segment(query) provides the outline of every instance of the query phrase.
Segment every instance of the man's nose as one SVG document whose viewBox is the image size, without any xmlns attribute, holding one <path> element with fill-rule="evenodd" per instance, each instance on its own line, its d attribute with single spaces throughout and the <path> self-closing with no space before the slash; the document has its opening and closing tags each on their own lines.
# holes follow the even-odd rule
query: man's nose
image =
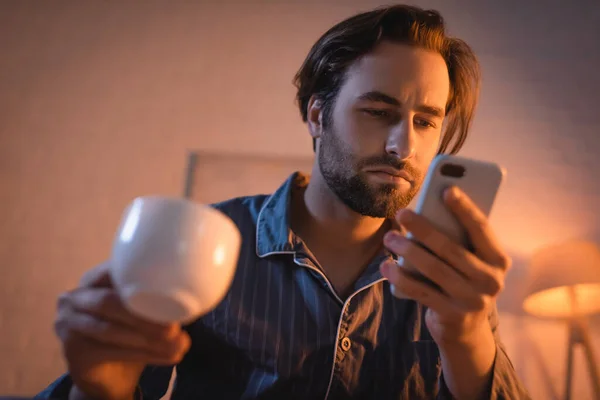
<svg viewBox="0 0 600 400">
<path fill-rule="evenodd" d="M 412 123 L 408 120 L 404 120 L 397 125 L 391 128 L 385 147 L 386 153 L 394 156 L 402 160 L 407 160 L 414 157 L 416 151 L 415 147 L 416 141 L 416 134 Z"/>
</svg>

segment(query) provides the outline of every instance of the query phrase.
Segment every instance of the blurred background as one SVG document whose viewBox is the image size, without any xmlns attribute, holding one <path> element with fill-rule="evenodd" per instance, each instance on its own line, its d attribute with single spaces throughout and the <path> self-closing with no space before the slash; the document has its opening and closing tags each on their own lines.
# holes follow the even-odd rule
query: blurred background
<svg viewBox="0 0 600 400">
<path fill-rule="evenodd" d="M 134 197 L 147 194 L 182 195 L 188 150 L 194 149 L 217 154 L 242 153 L 254 157 L 311 158 L 312 142 L 295 106 L 292 79 L 314 41 L 329 27 L 354 13 L 384 4 L 373 0 L 128 1 L 29 1 L 3 0 L 0 9 L 0 394 L 34 394 L 66 369 L 52 326 L 57 295 L 74 287 L 84 271 L 107 258 L 123 207 Z M 535 400 L 562 398 L 567 354 L 567 329 L 564 322 L 527 316 L 522 310 L 528 262 L 536 250 L 575 238 L 600 243 L 600 1 L 467 1 L 414 1 L 410 3 L 440 10 L 448 22 L 450 33 L 471 43 L 481 60 L 484 76 L 482 96 L 472 135 L 461 154 L 502 163 L 509 173 L 492 214 L 492 223 L 515 262 L 500 302 L 502 337 L 518 372 Z M 593 398 L 583 354 L 575 353 L 573 399 Z M 600 351 L 600 321 L 591 316 L 591 342 Z"/>
</svg>

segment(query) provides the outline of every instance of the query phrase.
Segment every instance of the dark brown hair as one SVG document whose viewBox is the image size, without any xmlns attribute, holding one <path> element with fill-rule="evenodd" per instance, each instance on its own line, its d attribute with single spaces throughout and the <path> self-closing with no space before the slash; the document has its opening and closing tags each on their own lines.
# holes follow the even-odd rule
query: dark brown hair
<svg viewBox="0 0 600 400">
<path fill-rule="evenodd" d="M 471 48 L 463 41 L 446 35 L 444 21 L 439 12 L 406 5 L 393 5 L 358 14 L 339 23 L 327 31 L 313 46 L 293 81 L 297 89 L 296 99 L 304 122 L 307 121 L 308 105 L 310 98 L 314 95 L 323 102 L 323 125 L 330 122 L 332 109 L 345 77 L 348 67 L 356 60 L 371 51 L 383 40 L 412 45 L 438 52 L 444 59 L 448 68 L 450 81 L 450 93 L 446 107 L 447 122 L 439 148 L 440 153 L 446 152 L 451 142 L 453 143 L 450 153 L 457 153 L 464 143 L 472 121 L 478 98 L 480 81 L 480 70 L 478 62 Z"/>
</svg>

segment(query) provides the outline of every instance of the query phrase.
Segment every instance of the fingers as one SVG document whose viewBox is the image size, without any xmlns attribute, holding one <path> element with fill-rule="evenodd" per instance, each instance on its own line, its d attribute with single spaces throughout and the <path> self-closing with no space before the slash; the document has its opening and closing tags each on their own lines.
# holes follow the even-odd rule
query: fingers
<svg viewBox="0 0 600 400">
<path fill-rule="evenodd" d="M 87 345 L 84 352 L 102 350 L 106 352 L 104 360 L 111 358 L 122 361 L 140 361 L 160 365 L 171 365 L 181 359 L 190 347 L 190 338 L 178 324 L 161 325 L 139 318 L 128 311 L 122 303 L 114 289 L 107 287 L 82 287 L 60 296 L 58 302 L 58 314 L 55 323 L 55 330 L 67 350 L 82 344 Z M 85 277 L 86 284 L 96 285 L 106 282 L 106 273 L 101 266 Z"/>
<path fill-rule="evenodd" d="M 404 258 L 416 271 L 432 282 L 458 306 L 465 311 L 474 311 L 482 309 L 485 305 L 482 300 L 483 299 L 480 286 L 474 284 L 461 273 L 419 245 L 400 235 L 391 232 L 385 235 L 385 243 L 388 248 Z M 412 279 L 424 284 L 423 280 L 417 277 L 410 271 L 403 267 L 397 266 L 398 269 L 408 272 Z"/>
<path fill-rule="evenodd" d="M 425 218 L 414 213 L 409 217 L 402 213 L 400 219 L 406 224 L 406 228 L 410 230 L 417 244 L 401 235 L 396 231 L 389 231 L 384 238 L 386 247 L 396 254 L 405 258 L 414 268 L 427 267 L 427 265 L 420 265 L 422 259 L 430 260 L 430 257 L 424 257 L 424 253 L 431 253 L 433 258 L 437 258 L 457 273 L 473 284 L 483 293 L 491 295 L 497 294 L 503 289 L 504 271 L 494 266 L 490 266 L 475 255 L 440 232 Z M 420 247 L 419 244 L 425 247 L 418 251 L 412 247 Z M 403 251 L 408 251 L 412 254 L 405 256 Z M 443 269 L 440 273 L 446 273 Z"/>
<path fill-rule="evenodd" d="M 151 322 L 136 316 L 128 311 L 122 302 L 114 289 L 112 289 L 112 283 L 109 272 L 110 266 L 110 262 L 105 262 L 86 272 L 82 278 L 80 287 L 59 297 L 58 305 L 60 309 L 61 303 L 66 303 L 80 312 L 90 313 L 100 318 L 108 319 L 143 331 L 158 337 L 168 336 L 174 333 L 175 325 L 163 325 Z"/>
<path fill-rule="evenodd" d="M 471 252 L 439 230 L 426 218 L 406 209 L 400 211 L 397 217 L 398 223 L 412 234 L 412 238 L 408 239 L 395 230 L 388 232 L 384 239 L 384 243 L 389 250 L 408 262 L 412 269 L 400 267 L 394 261 L 381 263 L 381 272 L 389 281 L 397 297 L 410 298 L 428 307 L 436 313 L 451 319 L 456 318 L 488 309 L 493 299 L 502 290 L 506 271 L 510 266 L 510 260 L 495 237 L 484 213 L 473 203 L 471 199 L 457 188 L 452 188 L 444 193 L 444 200 L 447 206 L 467 232 L 475 251 Z"/>
<path fill-rule="evenodd" d="M 171 338 L 157 339 L 144 333 L 110 321 L 101 319 L 89 314 L 72 311 L 68 313 L 68 318 L 59 317 L 55 325 L 57 332 L 62 339 L 69 340 L 76 336 L 81 336 L 106 346 L 120 348 L 139 353 L 143 356 L 153 360 L 161 360 L 167 364 L 186 352 L 189 347 L 189 336 L 184 332 L 179 332 Z M 66 309 L 62 312 L 67 314 Z"/>
<path fill-rule="evenodd" d="M 68 346 L 65 346 L 65 352 L 84 352 L 86 359 L 89 363 L 122 362 L 134 362 L 147 365 L 168 366 L 177 364 L 184 358 L 187 348 L 168 356 L 162 356 L 154 353 L 142 351 L 130 347 L 114 345 L 101 342 L 87 336 L 72 332 L 70 336 Z M 77 355 L 71 354 L 67 354 L 67 358 L 75 357 Z M 189 336 L 187 345 L 189 349 Z"/>
<path fill-rule="evenodd" d="M 381 264 L 381 272 L 383 276 L 387 278 L 390 283 L 394 288 L 394 296 L 401 298 L 410 298 L 450 318 L 456 318 L 460 316 L 460 310 L 456 308 L 446 295 L 439 291 L 411 276 L 411 272 L 398 267 L 394 261 L 388 260 Z"/>
<path fill-rule="evenodd" d="M 174 335 L 178 326 L 174 324 L 168 325 L 157 324 L 138 317 L 127 310 L 114 289 L 104 288 L 93 289 L 81 288 L 59 297 L 59 306 L 64 303 L 79 312 L 91 314 L 101 319 L 105 319 L 144 332 L 148 335 L 158 339 L 163 338 L 167 338 Z"/>
<path fill-rule="evenodd" d="M 448 207 L 468 233 L 470 240 L 476 251 L 481 257 L 485 261 L 504 270 L 510 268 L 510 259 L 503 251 L 490 226 L 486 216 L 465 193 L 456 187 L 452 187 L 444 192 L 444 200 Z"/>
<path fill-rule="evenodd" d="M 112 283 L 109 272 L 110 266 L 110 262 L 105 262 L 100 264 L 92 269 L 85 272 L 80 281 L 80 287 L 112 287 Z"/>
</svg>

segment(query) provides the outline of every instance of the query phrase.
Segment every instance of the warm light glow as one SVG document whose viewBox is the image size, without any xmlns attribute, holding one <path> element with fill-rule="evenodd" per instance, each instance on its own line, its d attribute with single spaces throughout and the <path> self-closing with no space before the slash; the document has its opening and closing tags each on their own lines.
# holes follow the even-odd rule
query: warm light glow
<svg viewBox="0 0 600 400">
<path fill-rule="evenodd" d="M 222 265 L 225 262 L 226 254 L 225 246 L 221 245 L 219 245 L 219 246 L 215 248 L 213 255 L 213 263 L 218 266 Z"/>
<path fill-rule="evenodd" d="M 524 301 L 523 308 L 530 314 L 542 317 L 565 318 L 575 315 L 586 315 L 600 312 L 600 284 L 581 284 L 572 287 L 575 299 L 574 305 L 571 300 L 570 287 L 564 286 L 546 290 L 532 294 Z"/>
<path fill-rule="evenodd" d="M 529 264 L 528 295 L 523 304 L 523 308 L 529 313 L 535 316 L 560 318 L 585 315 L 600 312 L 600 249 L 595 242 L 583 241 L 570 241 L 546 247 L 538 251 L 531 259 Z"/>
</svg>

